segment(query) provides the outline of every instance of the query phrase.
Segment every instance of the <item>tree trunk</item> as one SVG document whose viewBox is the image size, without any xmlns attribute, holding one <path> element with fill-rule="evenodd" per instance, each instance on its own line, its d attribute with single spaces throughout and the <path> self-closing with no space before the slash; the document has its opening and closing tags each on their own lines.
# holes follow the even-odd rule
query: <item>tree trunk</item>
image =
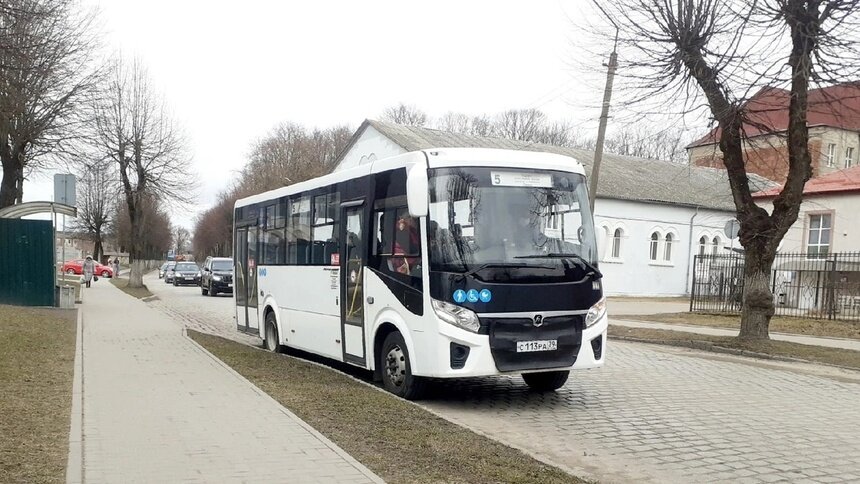
<svg viewBox="0 0 860 484">
<path fill-rule="evenodd" d="M 137 258 L 132 261 L 130 267 L 129 280 L 128 287 L 143 287 L 143 283 L 142 278 L 144 270 L 144 262 L 141 258 Z"/>
<path fill-rule="evenodd" d="M 7 169 L 7 163 L 3 162 L 3 171 L 2 182 L 0 182 L 0 208 L 4 208 L 15 204 L 20 197 L 18 190 L 18 176 L 16 170 L 12 168 Z"/>
<path fill-rule="evenodd" d="M 754 247 L 753 250 L 747 250 L 745 258 L 743 305 L 739 338 L 749 340 L 769 340 L 768 330 L 770 321 L 775 311 L 772 292 L 770 286 L 770 273 L 775 254 L 768 253 L 767 249 L 762 247 Z"/>
</svg>

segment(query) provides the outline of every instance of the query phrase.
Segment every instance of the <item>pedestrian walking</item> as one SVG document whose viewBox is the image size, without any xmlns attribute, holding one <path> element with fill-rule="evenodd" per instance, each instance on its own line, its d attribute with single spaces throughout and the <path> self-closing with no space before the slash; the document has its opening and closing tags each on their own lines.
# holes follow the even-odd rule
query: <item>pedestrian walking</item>
<svg viewBox="0 0 860 484">
<path fill-rule="evenodd" d="M 119 258 L 115 258 L 113 262 L 114 270 L 114 276 L 119 276 L 120 268 Z"/>
<path fill-rule="evenodd" d="M 87 288 L 91 287 L 91 282 L 93 278 L 95 269 L 95 263 L 92 258 L 89 254 L 84 262 L 82 270 L 83 272 L 83 281 Z"/>
</svg>

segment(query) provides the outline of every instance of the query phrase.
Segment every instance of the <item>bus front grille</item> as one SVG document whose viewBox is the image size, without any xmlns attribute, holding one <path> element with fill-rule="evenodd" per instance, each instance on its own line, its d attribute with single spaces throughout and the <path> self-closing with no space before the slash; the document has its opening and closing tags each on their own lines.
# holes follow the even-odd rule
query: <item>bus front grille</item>
<svg viewBox="0 0 860 484">
<path fill-rule="evenodd" d="M 487 328 L 491 350 L 498 371 L 515 371 L 545 369 L 571 366 L 575 363 L 582 341 L 582 332 L 584 328 L 584 315 L 566 315 L 543 318 L 537 326 L 534 319 L 526 318 L 481 318 L 481 326 Z M 540 341 L 557 341 L 557 350 L 541 351 L 517 352 L 517 342 Z"/>
</svg>

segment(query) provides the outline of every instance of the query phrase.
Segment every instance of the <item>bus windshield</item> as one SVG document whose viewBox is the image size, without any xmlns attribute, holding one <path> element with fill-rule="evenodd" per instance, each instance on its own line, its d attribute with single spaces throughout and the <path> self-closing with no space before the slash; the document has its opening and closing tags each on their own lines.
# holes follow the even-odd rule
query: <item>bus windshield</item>
<svg viewBox="0 0 860 484">
<path fill-rule="evenodd" d="M 503 168 L 462 167 L 431 170 L 428 234 L 431 271 L 472 273 L 491 268 L 504 272 L 510 280 L 517 278 L 510 275 L 518 271 L 535 278 L 539 271 L 546 271 L 546 276 L 578 273 L 576 280 L 596 264 L 597 252 L 592 218 L 589 207 L 585 179 L 582 175 L 556 171 L 540 171 Z"/>
</svg>

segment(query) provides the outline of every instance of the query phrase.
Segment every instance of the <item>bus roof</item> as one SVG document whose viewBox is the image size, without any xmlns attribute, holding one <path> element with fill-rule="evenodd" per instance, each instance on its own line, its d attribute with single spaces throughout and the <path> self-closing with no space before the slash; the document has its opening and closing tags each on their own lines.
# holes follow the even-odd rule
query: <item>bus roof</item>
<svg viewBox="0 0 860 484">
<path fill-rule="evenodd" d="M 548 170 L 563 171 L 585 175 L 583 165 L 574 158 L 553 153 L 513 150 L 478 148 L 439 148 L 411 152 L 375 161 L 319 177 L 247 197 L 236 201 L 235 207 L 241 207 L 302 192 L 372 174 L 405 167 L 413 163 L 427 161 L 429 168 L 465 166 L 521 168 L 527 167 L 539 170 Z"/>
</svg>

